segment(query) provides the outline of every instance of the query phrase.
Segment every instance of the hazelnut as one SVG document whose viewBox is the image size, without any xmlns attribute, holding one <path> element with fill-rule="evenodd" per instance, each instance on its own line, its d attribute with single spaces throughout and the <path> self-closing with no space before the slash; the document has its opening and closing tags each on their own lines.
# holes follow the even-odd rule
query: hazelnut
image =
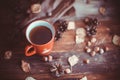
<svg viewBox="0 0 120 80">
<path fill-rule="evenodd" d="M 100 52 L 101 55 L 102 53 L 103 55 L 104 51 L 101 47 Z"/>
<path fill-rule="evenodd" d="M 88 41 L 87 44 L 87 46 L 91 46 L 92 45 L 90 41 Z"/>
<path fill-rule="evenodd" d="M 97 52 L 101 49 L 99 47 L 95 47 L 94 50 L 96 52 Z"/>
<path fill-rule="evenodd" d="M 67 74 L 71 73 L 71 71 L 68 67 L 66 70 L 65 68 L 65 73 Z"/>
<path fill-rule="evenodd" d="M 50 54 L 48 57 L 48 61 L 50 62 L 54 59 L 53 58 Z"/>
<path fill-rule="evenodd" d="M 44 56 L 43 59 L 43 61 L 47 62 L 48 61 L 48 57 L 46 56 Z"/>
<path fill-rule="evenodd" d="M 99 10 L 100 14 L 104 15 L 106 11 L 105 7 L 100 7 Z"/>
<path fill-rule="evenodd" d="M 86 50 L 87 53 L 90 53 L 91 51 L 90 47 L 89 49 L 88 47 Z"/>
<path fill-rule="evenodd" d="M 96 55 L 96 53 L 97 52 L 93 51 L 90 53 L 92 57 Z"/>
<path fill-rule="evenodd" d="M 97 41 L 96 38 L 92 38 L 91 41 L 91 43 L 95 43 Z"/>
<path fill-rule="evenodd" d="M 105 49 L 105 51 L 109 51 L 110 50 L 109 47 L 106 46 Z"/>
<path fill-rule="evenodd" d="M 91 63 L 90 62 L 90 60 L 89 59 L 85 59 L 83 62 L 87 64 Z"/>
</svg>

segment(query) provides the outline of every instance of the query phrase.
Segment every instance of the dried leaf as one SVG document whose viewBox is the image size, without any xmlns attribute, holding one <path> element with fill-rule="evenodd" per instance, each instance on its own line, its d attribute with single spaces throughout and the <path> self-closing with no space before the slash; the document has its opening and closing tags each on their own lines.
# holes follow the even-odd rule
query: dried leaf
<svg viewBox="0 0 120 80">
<path fill-rule="evenodd" d="M 21 61 L 22 65 L 21 66 L 23 71 L 26 72 L 30 72 L 30 68 L 31 70 L 30 65 L 30 64 L 23 60 Z"/>
<path fill-rule="evenodd" d="M 73 66 L 78 63 L 78 59 L 79 60 L 77 56 L 74 55 L 68 58 L 68 63 L 69 61 L 70 66 Z"/>
</svg>

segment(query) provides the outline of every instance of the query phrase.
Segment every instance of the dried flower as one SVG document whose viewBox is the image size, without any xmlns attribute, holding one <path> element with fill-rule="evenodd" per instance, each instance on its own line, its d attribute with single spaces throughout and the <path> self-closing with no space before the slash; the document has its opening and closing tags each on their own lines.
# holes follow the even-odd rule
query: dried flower
<svg viewBox="0 0 120 80">
<path fill-rule="evenodd" d="M 59 77 L 63 75 L 64 73 L 63 65 L 61 63 L 55 62 L 56 63 L 52 64 L 52 69 L 51 67 L 50 71 L 55 74 L 56 77 Z"/>
<path fill-rule="evenodd" d="M 4 59 L 10 59 L 12 56 L 12 51 L 6 51 L 4 55 Z"/>
</svg>

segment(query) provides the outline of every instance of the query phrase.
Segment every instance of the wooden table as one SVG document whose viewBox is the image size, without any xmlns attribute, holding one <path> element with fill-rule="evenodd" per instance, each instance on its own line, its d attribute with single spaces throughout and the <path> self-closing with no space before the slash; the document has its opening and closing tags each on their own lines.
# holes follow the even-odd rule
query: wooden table
<svg viewBox="0 0 120 80">
<path fill-rule="evenodd" d="M 114 45 L 112 42 L 112 38 L 114 34 L 118 34 L 119 36 L 119 23 L 116 23 L 120 20 L 116 20 L 116 16 L 115 14 L 113 18 L 113 15 L 112 18 L 108 19 L 107 20 L 104 16 L 100 17 L 101 24 L 97 29 L 97 34 L 94 36 L 97 40 L 96 44 L 93 45 L 95 46 L 99 46 L 104 48 L 105 46 L 109 47 L 110 50 L 105 52 L 106 53 L 102 54 L 97 53 L 94 57 L 90 56 L 90 54 L 86 53 L 84 47 L 85 49 L 86 44 L 89 39 L 90 38 L 86 36 L 85 41 L 84 43 L 78 44 L 75 43 L 75 30 L 67 30 L 66 32 L 62 33 L 62 38 L 59 40 L 55 42 L 54 47 L 51 53 L 51 54 L 53 57 L 53 62 L 59 60 L 63 63 L 64 66 L 69 66 L 68 61 L 67 62 L 69 56 L 76 55 L 79 59 L 78 63 L 74 66 L 73 65 L 73 70 L 71 74 L 66 74 L 61 77 L 57 78 L 53 76 L 49 70 L 51 66 L 50 66 L 52 62 L 45 62 L 43 61 L 41 56 L 37 55 L 32 56 L 30 57 L 26 57 L 24 54 L 24 50 L 25 46 L 29 44 L 27 40 L 26 39 L 24 34 L 18 36 L 20 36 L 21 37 L 17 37 L 13 40 L 10 40 L 9 37 L 9 32 L 7 36 L 7 32 L 12 31 L 14 31 L 12 25 L 13 22 L 6 21 L 7 18 L 9 18 L 10 17 L 5 18 L 3 16 L 3 21 L 2 25 L 8 26 L 10 25 L 12 26 L 7 28 L 7 31 L 5 27 L 2 27 L 1 33 L 3 33 L 0 40 L 1 41 L 0 44 L 1 44 L 0 49 L 0 79 L 3 80 L 25 80 L 25 78 L 29 76 L 33 77 L 38 80 L 79 80 L 81 77 L 86 76 L 87 76 L 88 80 L 119 80 L 120 78 L 119 74 L 120 72 L 120 68 L 119 70 L 120 64 L 120 51 L 119 47 Z M 21 67 L 21 60 L 24 60 L 30 63 L 31 68 L 31 72 L 27 73 L 23 72 L 23 71 Z M 4 58 L 4 54 L 6 50 L 11 50 L 13 53 L 12 58 L 8 60 L 5 60 Z M 86 27 L 84 25 L 84 24 L 81 19 L 77 19 L 79 20 L 75 20 L 76 28 Z M 87 64 L 83 63 L 84 58 L 85 59 L 89 59 L 91 63 Z M 6 11 L 3 11 L 3 13 L 7 12 L 11 12 L 10 14 L 14 15 L 13 14 L 10 10 Z M 5 33 L 6 31 L 6 35 Z"/>
</svg>

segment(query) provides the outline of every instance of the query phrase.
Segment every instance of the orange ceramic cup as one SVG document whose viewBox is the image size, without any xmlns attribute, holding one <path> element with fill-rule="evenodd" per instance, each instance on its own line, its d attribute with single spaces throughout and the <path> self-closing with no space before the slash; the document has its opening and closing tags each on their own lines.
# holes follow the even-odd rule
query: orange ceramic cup
<svg viewBox="0 0 120 80">
<path fill-rule="evenodd" d="M 31 45 L 26 46 L 25 51 L 25 55 L 27 56 L 31 56 L 35 54 L 39 54 L 40 55 L 45 56 L 49 55 L 53 47 L 55 34 L 55 30 L 53 26 L 48 22 L 41 20 L 38 20 L 34 21 L 28 25 L 27 29 L 26 30 L 26 37 L 29 43 L 30 41 Z"/>
</svg>

